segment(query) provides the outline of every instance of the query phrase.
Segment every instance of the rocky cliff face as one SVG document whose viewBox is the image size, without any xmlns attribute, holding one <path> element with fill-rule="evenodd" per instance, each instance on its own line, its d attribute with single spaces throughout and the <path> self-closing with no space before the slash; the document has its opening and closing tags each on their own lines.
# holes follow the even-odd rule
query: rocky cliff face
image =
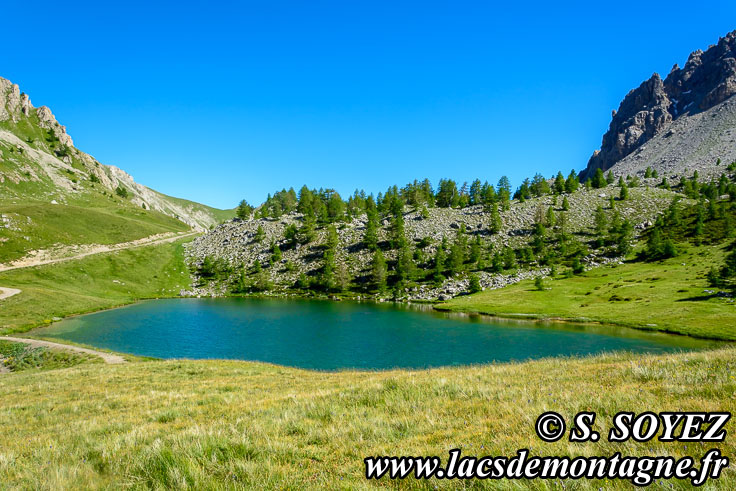
<svg viewBox="0 0 736 491">
<path fill-rule="evenodd" d="M 664 80 L 656 73 L 637 88 L 629 92 L 613 115 L 609 129 L 603 137 L 601 149 L 596 151 L 590 159 L 587 167 L 580 175 L 584 178 L 590 176 L 598 167 L 607 170 L 656 136 L 666 131 L 675 120 L 687 118 L 708 110 L 726 101 L 736 93 L 736 30 L 724 37 L 704 52 L 700 50 L 691 53 L 684 67 L 675 66 Z"/>
</svg>

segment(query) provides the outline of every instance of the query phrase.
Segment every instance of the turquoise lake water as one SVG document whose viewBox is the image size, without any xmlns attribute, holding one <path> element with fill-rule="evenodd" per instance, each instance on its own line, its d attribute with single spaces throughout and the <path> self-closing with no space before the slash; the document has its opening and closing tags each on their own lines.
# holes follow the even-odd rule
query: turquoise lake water
<svg viewBox="0 0 736 491">
<path fill-rule="evenodd" d="M 493 320 L 476 316 L 459 316 L 387 304 L 275 299 L 172 299 L 145 301 L 131 306 L 67 319 L 37 332 L 41 334 L 120 352 L 161 358 L 220 359 L 254 360 L 302 368 L 326 370 L 355 368 L 361 369 L 417 368 L 488 363 L 566 355 L 582 355 L 621 350 L 643 353 L 657 353 L 708 348 L 716 343 L 684 337 L 619 328 L 554 324 L 548 325 Z"/>
</svg>

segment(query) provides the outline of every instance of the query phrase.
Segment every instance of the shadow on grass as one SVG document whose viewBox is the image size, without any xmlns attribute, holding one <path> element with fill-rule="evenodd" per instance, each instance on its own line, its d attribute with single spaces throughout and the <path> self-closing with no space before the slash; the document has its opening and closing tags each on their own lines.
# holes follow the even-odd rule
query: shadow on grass
<svg viewBox="0 0 736 491">
<path fill-rule="evenodd" d="M 710 299 L 717 298 L 720 296 L 716 294 L 707 294 L 709 295 L 694 296 L 676 300 L 676 302 L 690 302 L 705 301 Z"/>
</svg>

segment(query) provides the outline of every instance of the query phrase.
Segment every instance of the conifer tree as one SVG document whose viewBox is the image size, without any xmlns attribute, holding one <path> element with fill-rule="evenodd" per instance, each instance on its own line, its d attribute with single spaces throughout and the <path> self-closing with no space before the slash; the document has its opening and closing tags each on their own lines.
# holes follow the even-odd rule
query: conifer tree
<svg viewBox="0 0 736 491">
<path fill-rule="evenodd" d="M 482 244 L 480 236 L 476 234 L 475 240 L 471 243 L 470 247 L 469 260 L 470 263 L 476 263 L 480 260 L 481 256 Z"/>
<path fill-rule="evenodd" d="M 466 245 L 464 240 L 458 236 L 450 249 L 450 253 L 448 259 L 448 268 L 450 275 L 454 275 L 461 271 L 465 260 L 465 251 Z"/>
<path fill-rule="evenodd" d="M 203 260 L 202 264 L 198 268 L 198 273 L 200 277 L 207 278 L 214 277 L 216 273 L 215 262 L 211 256 L 207 255 Z"/>
<path fill-rule="evenodd" d="M 665 214 L 665 222 L 668 227 L 679 227 L 681 224 L 681 217 L 679 203 L 680 198 L 677 196 L 672 199 L 672 200 Z"/>
<path fill-rule="evenodd" d="M 554 182 L 554 193 L 559 195 L 565 192 L 565 179 L 562 173 L 563 172 L 558 172 Z"/>
<path fill-rule="evenodd" d="M 232 284 L 230 289 L 232 293 L 245 293 L 250 290 L 250 285 L 247 276 L 247 272 L 245 268 L 241 268 L 236 278 Z"/>
<path fill-rule="evenodd" d="M 497 205 L 493 204 L 491 208 L 491 214 L 489 227 L 489 231 L 494 234 L 499 233 L 502 228 L 502 221 L 499 210 Z"/>
<path fill-rule="evenodd" d="M 702 201 L 696 206 L 696 221 L 694 230 L 693 234 L 695 238 L 696 245 L 700 245 L 701 241 L 704 231 L 704 222 L 705 212 Z"/>
<path fill-rule="evenodd" d="M 378 246 L 378 220 L 377 211 L 369 209 L 367 215 L 367 221 L 363 241 L 364 245 L 368 250 L 375 251 Z"/>
<path fill-rule="evenodd" d="M 507 270 L 516 268 L 518 265 L 516 258 L 516 255 L 514 251 L 511 247 L 505 247 L 503 251 L 503 268 Z"/>
<path fill-rule="evenodd" d="M 631 242 L 633 238 L 633 234 L 634 228 L 632 223 L 627 219 L 622 222 L 618 232 L 614 239 L 617 255 L 626 256 L 631 250 Z"/>
<path fill-rule="evenodd" d="M 607 220 L 606 215 L 602 207 L 599 205 L 596 210 L 594 217 L 596 240 L 596 247 L 602 247 L 605 242 L 605 235 L 607 228 Z"/>
<path fill-rule="evenodd" d="M 272 248 L 272 257 L 271 259 L 273 263 L 276 263 L 281 261 L 282 257 L 282 253 L 278 245 L 275 241 L 272 241 L 271 250 Z"/>
<path fill-rule="evenodd" d="M 502 176 L 499 180 L 497 187 L 497 194 L 503 210 L 506 211 L 510 208 L 511 188 L 510 181 L 507 176 Z"/>
<path fill-rule="evenodd" d="M 663 244 L 660 231 L 658 227 L 654 227 L 651 231 L 648 238 L 646 247 L 645 251 L 647 256 L 650 258 L 657 258 L 661 256 L 663 249 Z"/>
<path fill-rule="evenodd" d="M 302 225 L 299 229 L 297 235 L 297 239 L 299 243 L 304 244 L 309 243 L 314 240 L 315 236 L 315 218 L 311 214 L 307 214 L 304 218 Z"/>
<path fill-rule="evenodd" d="M 734 229 L 731 214 L 727 212 L 724 216 L 724 222 L 723 226 L 724 236 L 727 238 L 731 238 L 734 234 Z"/>
<path fill-rule="evenodd" d="M 674 242 L 671 238 L 664 239 L 663 250 L 663 258 L 670 258 L 674 257 L 679 253 Z"/>
<path fill-rule="evenodd" d="M 375 250 L 371 264 L 371 284 L 373 288 L 379 292 L 383 292 L 386 288 L 387 272 L 387 267 L 382 252 L 379 250 Z"/>
<path fill-rule="evenodd" d="M 337 246 L 339 241 L 337 231 L 335 225 L 329 225 L 327 228 L 327 233 L 325 242 L 325 246 L 329 249 L 335 250 Z"/>
<path fill-rule="evenodd" d="M 736 289 L 736 241 L 730 247 L 731 252 L 726 256 L 724 263 L 720 270 L 720 279 L 725 282 L 729 282 L 731 284 L 732 288 Z"/>
<path fill-rule="evenodd" d="M 501 254 L 500 253 L 496 253 L 492 256 L 491 263 L 491 271 L 497 273 L 502 272 L 504 268 L 503 258 Z"/>
<path fill-rule="evenodd" d="M 254 242 L 258 243 L 262 242 L 265 237 L 265 232 L 262 226 L 262 225 L 259 224 L 256 232 L 254 238 Z"/>
<path fill-rule="evenodd" d="M 391 242 L 392 248 L 396 249 L 400 249 L 406 245 L 407 241 L 405 235 L 405 226 L 404 221 L 403 214 L 400 213 L 394 217 L 391 223 Z"/>
<path fill-rule="evenodd" d="M 557 217 L 558 235 L 558 240 L 562 243 L 567 240 L 567 214 L 563 212 Z"/>
<path fill-rule="evenodd" d="M 470 187 L 469 196 L 469 205 L 477 205 L 482 203 L 482 198 L 481 191 L 482 187 L 480 179 L 475 179 L 472 183 Z"/>
<path fill-rule="evenodd" d="M 342 261 L 337 262 L 335 272 L 335 289 L 340 292 L 344 292 L 349 289 L 350 285 L 350 276 L 347 267 L 347 265 Z"/>
<path fill-rule="evenodd" d="M 311 286 L 310 285 L 309 279 L 306 274 L 302 272 L 298 277 L 297 282 L 297 287 L 303 289 L 307 289 Z"/>
<path fill-rule="evenodd" d="M 440 181 L 435 199 L 438 207 L 454 207 L 458 205 L 459 199 L 459 193 L 455 181 L 448 179 L 441 179 Z"/>
<path fill-rule="evenodd" d="M 413 254 L 409 246 L 405 242 L 404 245 L 399 249 L 396 266 L 396 273 L 398 281 L 402 283 L 413 280 L 416 268 L 413 259 Z"/>
<path fill-rule="evenodd" d="M 498 196 L 493 186 L 485 182 L 482 187 L 481 191 L 481 195 L 482 203 L 484 206 L 484 210 L 489 211 L 491 206 L 495 206 L 498 199 Z"/>
<path fill-rule="evenodd" d="M 469 278 L 469 292 L 472 293 L 476 293 L 482 291 L 482 289 L 479 278 L 477 274 L 471 274 Z"/>
<path fill-rule="evenodd" d="M 532 249 L 537 256 L 543 255 L 545 244 L 546 230 L 542 222 L 537 222 L 534 226 L 531 244 Z"/>
<path fill-rule="evenodd" d="M 445 279 L 444 275 L 445 261 L 445 255 L 442 247 L 440 245 L 435 252 L 434 263 L 434 272 L 433 277 L 435 284 L 439 285 L 443 283 Z"/>
<path fill-rule="evenodd" d="M 253 207 L 249 205 L 247 201 L 243 198 L 238 205 L 236 212 L 237 217 L 242 220 L 247 220 L 250 216 L 253 210 Z"/>
<path fill-rule="evenodd" d="M 533 178 L 529 188 L 531 192 L 534 196 L 539 197 L 550 193 L 550 188 L 549 184 L 545 178 L 541 174 L 537 173 Z"/>
<path fill-rule="evenodd" d="M 548 207 L 545 219 L 545 223 L 546 227 L 550 228 L 554 228 L 555 227 L 557 222 L 553 207 Z"/>
<path fill-rule="evenodd" d="M 606 187 L 608 183 L 601 168 L 597 168 L 591 180 L 591 184 L 593 188 L 598 189 Z"/>
<path fill-rule="evenodd" d="M 337 267 L 334 249 L 326 249 L 323 254 L 323 262 L 321 274 L 321 281 L 322 287 L 327 291 L 334 290 L 336 282 L 335 273 Z"/>
<path fill-rule="evenodd" d="M 297 242 L 298 230 L 295 224 L 290 224 L 285 227 L 284 234 L 284 238 L 286 241 L 286 247 L 291 248 L 295 246 Z"/>
<path fill-rule="evenodd" d="M 579 185 L 579 180 L 576 173 L 574 169 L 572 169 L 565 182 L 565 191 L 569 194 L 574 192 L 578 189 Z"/>
</svg>

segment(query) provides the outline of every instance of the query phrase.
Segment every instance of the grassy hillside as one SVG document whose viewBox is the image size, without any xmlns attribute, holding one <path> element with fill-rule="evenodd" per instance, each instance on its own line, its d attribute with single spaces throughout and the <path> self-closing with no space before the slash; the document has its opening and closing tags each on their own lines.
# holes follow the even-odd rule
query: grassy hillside
<svg viewBox="0 0 736 491">
<path fill-rule="evenodd" d="M 59 124 L 48 108 L 33 108 L 27 99 L 6 90 L 12 86 L 8 81 L 0 78 L 0 107 L 5 118 L 0 121 L 0 264 L 20 258 L 30 251 L 61 245 L 126 242 L 157 234 L 194 228 L 202 231 L 235 215 L 233 210 L 221 210 L 189 201 L 166 196 L 135 182 L 131 176 L 118 168 L 102 164 L 93 157 L 74 147 L 65 127 Z"/>
<path fill-rule="evenodd" d="M 719 339 L 736 340 L 736 305 L 731 298 L 718 297 L 708 285 L 706 276 L 711 267 L 721 265 L 726 245 L 693 247 L 678 257 L 656 262 L 631 262 L 594 269 L 575 277 L 546 278 L 543 292 L 537 288 L 533 281 L 525 281 L 497 290 L 488 290 L 472 295 L 462 296 L 437 306 L 439 310 L 477 312 L 491 315 L 532 318 L 559 318 L 573 320 L 591 321 Z"/>
<path fill-rule="evenodd" d="M 236 216 L 236 212 L 234 208 L 225 210 L 211 207 L 200 203 L 180 198 L 170 196 L 156 192 L 170 202 L 178 204 L 184 208 L 205 213 L 211 215 L 217 223 L 232 219 Z"/>
<path fill-rule="evenodd" d="M 43 266 L 9 271 L 0 273 L 0 284 L 5 287 L 20 288 L 22 293 L 2 301 L 0 312 L 0 333 L 23 331 L 50 321 L 55 316 L 60 317 L 118 306 L 144 298 L 156 298 L 177 295 L 182 288 L 187 288 L 190 283 L 189 273 L 183 259 L 183 248 L 180 242 L 169 243 L 95 255 L 78 260 Z"/>
<path fill-rule="evenodd" d="M 478 312 L 492 315 L 534 318 L 556 318 L 591 321 L 726 340 L 736 340 L 736 303 L 732 296 L 723 295 L 720 289 L 711 286 L 708 274 L 721 268 L 727 251 L 732 247 L 733 227 L 736 217 L 736 207 L 733 203 L 712 201 L 708 206 L 669 207 L 642 239 L 624 264 L 592 269 L 579 276 L 562 275 L 544 280 L 543 289 L 529 280 L 500 289 L 458 297 L 437 307 L 441 310 Z M 649 242 L 655 232 L 672 241 L 676 257 L 653 261 L 648 256 Z"/>
<path fill-rule="evenodd" d="M 190 229 L 186 224 L 164 214 L 130 206 L 110 204 L 95 200 L 87 199 L 86 203 L 78 201 L 74 204 L 50 204 L 46 202 L 31 201 L 14 204 L 0 204 L 0 214 L 5 224 L 0 230 L 0 263 L 6 263 L 25 256 L 31 250 L 46 249 L 59 245 L 86 244 L 109 244 L 125 242 L 167 232 L 182 232 Z"/>
<path fill-rule="evenodd" d="M 370 455 L 446 455 L 450 448 L 460 447 L 464 455 L 512 455 L 522 447 L 538 455 L 645 455 L 702 456 L 711 445 L 647 442 L 569 444 L 565 441 L 543 444 L 535 435 L 533 423 L 543 411 L 555 410 L 568 419 L 581 410 L 597 411 L 596 429 L 606 435 L 613 415 L 622 409 L 639 413 L 647 410 L 736 411 L 736 348 L 715 351 L 661 356 L 619 355 L 577 359 L 552 359 L 525 363 L 420 371 L 322 373 L 246 362 L 210 361 L 177 361 L 132 363 L 124 366 L 86 365 L 52 372 L 23 372 L 0 377 L 2 431 L 0 435 L 0 481 L 6 485 L 30 488 L 96 488 L 109 486 L 143 488 L 192 488 L 347 489 L 375 487 L 364 479 L 363 458 Z M 498 488 L 497 481 L 409 481 L 381 483 L 386 486 L 411 489 Z M 630 483 L 569 481 L 563 483 L 535 481 L 532 486 L 541 489 L 568 487 L 573 489 L 630 488 Z M 722 490 L 736 486 L 736 473 L 728 467 L 717 484 Z M 715 446 L 732 459 L 736 449 L 732 437 Z M 734 421 L 727 423 L 728 434 L 734 433 Z"/>
<path fill-rule="evenodd" d="M 116 194 L 84 173 L 85 167 L 79 159 L 69 157 L 71 164 L 64 168 L 45 167 L 38 162 L 53 158 L 47 142 L 42 138 L 44 130 L 31 123 L 31 118 L 22 120 L 13 128 L 23 136 L 26 147 L 23 151 L 0 138 L 0 264 L 24 257 L 30 250 L 45 249 L 60 245 L 125 242 L 160 233 L 184 231 L 190 229 L 187 225 L 173 217 L 137 205 L 128 198 Z M 37 147 L 37 153 L 31 153 L 32 147 Z M 7 121 L 0 126 L 10 126 Z"/>
</svg>

